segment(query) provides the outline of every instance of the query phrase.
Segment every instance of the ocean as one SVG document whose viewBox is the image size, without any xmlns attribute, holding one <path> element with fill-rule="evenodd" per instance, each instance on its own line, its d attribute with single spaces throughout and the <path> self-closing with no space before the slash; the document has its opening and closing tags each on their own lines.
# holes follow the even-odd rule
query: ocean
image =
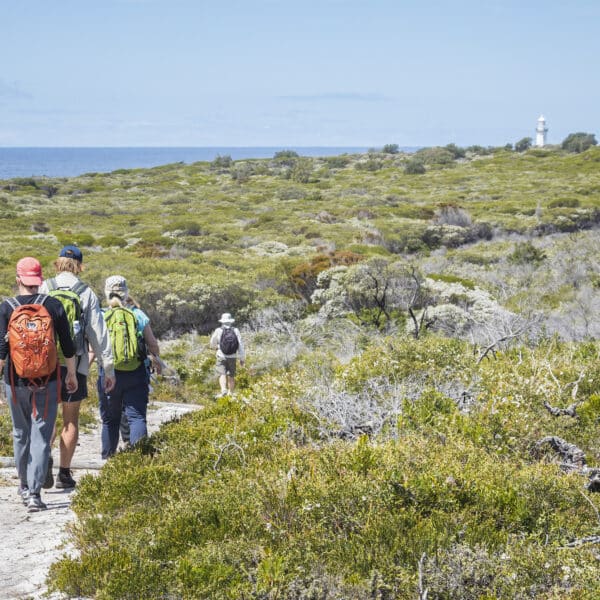
<svg viewBox="0 0 600 600">
<path fill-rule="evenodd" d="M 303 156 L 334 156 L 347 153 L 351 154 L 367 152 L 368 148 L 364 147 L 179 147 L 86 147 L 82 148 L 66 147 L 31 147 L 0 147 L 0 180 L 21 177 L 70 177 L 90 173 L 104 173 L 119 169 L 146 168 L 179 162 L 188 164 L 200 161 L 212 161 L 218 156 L 229 156 L 234 160 L 253 158 L 271 158 L 277 151 L 292 150 Z M 416 148 L 399 148 L 404 151 L 414 151 Z"/>
</svg>

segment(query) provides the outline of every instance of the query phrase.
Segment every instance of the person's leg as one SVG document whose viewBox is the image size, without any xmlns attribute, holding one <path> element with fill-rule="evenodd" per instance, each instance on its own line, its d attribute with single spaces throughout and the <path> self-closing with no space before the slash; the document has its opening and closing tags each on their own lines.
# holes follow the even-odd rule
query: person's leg
<svg viewBox="0 0 600 600">
<path fill-rule="evenodd" d="M 145 373 L 140 371 L 136 371 L 127 375 L 129 380 L 127 390 L 124 394 L 124 406 L 130 430 L 130 444 L 134 445 L 141 439 L 148 435 L 146 418 L 149 392 L 148 383 Z"/>
<path fill-rule="evenodd" d="M 233 393 L 235 386 L 235 378 L 232 376 L 228 375 L 227 378 L 227 383 L 228 389 L 230 393 Z"/>
<path fill-rule="evenodd" d="M 59 444 L 60 452 L 59 469 L 57 480 L 56 487 L 65 489 L 75 487 L 76 483 L 72 476 L 71 467 L 72 459 L 76 449 L 79 435 L 79 418 L 81 401 L 86 398 L 88 394 L 87 385 L 87 376 L 77 373 L 78 388 L 75 393 L 69 393 L 66 388 L 66 367 L 61 367 L 62 375 L 62 384 L 61 388 L 63 424 Z M 49 469 L 52 465 L 52 459 L 49 463 Z M 51 474 L 49 474 L 48 481 L 51 479 Z"/>
<path fill-rule="evenodd" d="M 35 417 L 32 410 L 31 421 L 31 439 L 28 466 L 28 484 L 30 495 L 38 495 L 46 478 L 48 461 L 50 454 L 50 443 L 57 414 L 57 384 L 55 380 L 47 384 L 45 389 L 39 390 L 32 393 L 32 402 L 36 405 Z"/>
<path fill-rule="evenodd" d="M 235 386 L 236 364 L 236 358 L 227 358 L 226 361 L 227 386 L 229 393 L 233 393 Z"/>
<path fill-rule="evenodd" d="M 81 401 L 73 402 L 62 402 L 62 408 L 63 426 L 60 439 L 60 467 L 66 469 L 70 469 L 73 456 L 78 442 L 79 426 L 79 417 Z"/>
<path fill-rule="evenodd" d="M 120 432 L 121 438 L 124 444 L 130 444 L 130 431 L 129 422 L 125 410 L 123 410 L 121 415 L 120 426 Z"/>
<path fill-rule="evenodd" d="M 98 379 L 98 386 L 99 406 L 102 425 L 101 441 L 102 447 L 101 453 L 103 458 L 106 459 L 115 454 L 118 445 L 119 435 L 119 426 L 122 409 L 122 396 L 120 382 L 120 375 L 118 375 L 116 380 L 115 387 L 108 396 L 104 391 L 104 386 L 102 377 Z"/>
<path fill-rule="evenodd" d="M 79 418 L 81 401 L 88 397 L 87 380 L 87 376 L 77 372 L 78 390 L 71 395 L 66 388 L 66 367 L 61 367 L 62 381 L 61 389 L 63 426 L 60 439 L 60 465 L 61 469 L 70 469 L 73 456 L 77 446 L 79 431 Z"/>
<path fill-rule="evenodd" d="M 15 465 L 20 481 L 21 488 L 28 488 L 27 469 L 29 457 L 29 449 L 31 438 L 31 412 L 30 393 L 28 389 L 24 387 L 15 387 L 15 395 L 13 398 L 13 391 L 10 385 L 5 385 L 7 402 L 11 415 L 13 430 L 13 446 Z"/>
<path fill-rule="evenodd" d="M 218 378 L 220 388 L 220 392 L 217 397 L 227 394 L 227 380 L 226 363 L 226 359 L 217 356 L 215 368 Z"/>
</svg>

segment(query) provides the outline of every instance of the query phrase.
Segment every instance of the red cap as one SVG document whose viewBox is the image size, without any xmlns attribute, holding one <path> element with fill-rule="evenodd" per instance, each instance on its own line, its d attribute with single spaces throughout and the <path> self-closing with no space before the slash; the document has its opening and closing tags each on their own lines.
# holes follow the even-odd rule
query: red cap
<svg viewBox="0 0 600 600">
<path fill-rule="evenodd" d="M 32 257 L 25 257 L 18 261 L 16 269 L 17 275 L 23 285 L 28 286 L 40 286 L 42 283 L 42 268 L 38 260 Z"/>
</svg>

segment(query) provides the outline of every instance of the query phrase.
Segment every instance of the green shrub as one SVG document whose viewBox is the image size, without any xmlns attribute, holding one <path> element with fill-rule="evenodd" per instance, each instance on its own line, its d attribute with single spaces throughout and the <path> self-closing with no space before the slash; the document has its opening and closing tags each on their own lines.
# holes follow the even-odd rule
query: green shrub
<svg viewBox="0 0 600 600">
<path fill-rule="evenodd" d="M 109 235 L 107 236 L 103 236 L 97 239 L 96 242 L 99 245 L 105 248 L 110 247 L 123 247 L 127 246 L 127 240 L 121 237 L 113 235 Z"/>
<path fill-rule="evenodd" d="M 70 232 L 66 230 L 55 234 L 60 245 L 75 245 L 83 247 L 90 247 L 96 244 L 95 237 L 91 234 L 80 232 Z"/>
<path fill-rule="evenodd" d="M 426 170 L 423 160 L 417 157 L 413 157 L 405 163 L 404 172 L 407 174 L 425 174 Z"/>
<path fill-rule="evenodd" d="M 13 452 L 12 420 L 6 403 L 0 404 L 0 456 L 11 456 Z M 2 396 L 3 398 L 3 390 L 2 392 Z"/>
<path fill-rule="evenodd" d="M 553 200 L 548 203 L 548 208 L 578 208 L 581 204 L 578 198 L 558 198 Z"/>
<path fill-rule="evenodd" d="M 428 278 L 438 281 L 442 281 L 448 283 L 458 283 L 464 287 L 471 290 L 475 289 L 475 284 L 473 281 L 469 280 L 456 276 L 448 274 L 438 274 L 432 273 L 427 275 Z"/>
<path fill-rule="evenodd" d="M 593 146 L 597 145 L 597 141 L 594 134 L 582 132 L 569 134 L 563 141 L 561 145 L 562 149 L 568 152 L 577 153 L 583 152 Z"/>
<path fill-rule="evenodd" d="M 546 259 L 546 255 L 543 250 L 536 248 L 529 240 L 528 242 L 518 243 L 515 247 L 513 253 L 509 256 L 509 260 L 514 263 L 523 264 L 533 263 L 534 264 L 539 264 Z"/>
</svg>

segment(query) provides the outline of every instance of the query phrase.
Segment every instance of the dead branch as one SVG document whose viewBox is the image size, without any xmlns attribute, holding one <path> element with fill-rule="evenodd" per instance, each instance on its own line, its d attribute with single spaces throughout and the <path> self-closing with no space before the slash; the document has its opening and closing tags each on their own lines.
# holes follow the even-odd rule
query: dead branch
<svg viewBox="0 0 600 600">
<path fill-rule="evenodd" d="M 492 340 L 488 345 L 481 350 L 476 362 L 479 364 L 491 353 L 495 356 L 495 352 L 500 344 L 519 338 L 525 335 L 528 331 L 533 330 L 535 326 L 539 324 L 541 318 L 539 314 L 527 317 L 523 317 L 516 315 L 505 315 L 502 319 L 486 324 L 485 327 L 488 333 L 488 339 Z"/>
<path fill-rule="evenodd" d="M 524 324 L 514 332 L 508 333 L 495 340 L 484 349 L 480 354 L 475 364 L 480 364 L 487 355 L 491 352 L 495 357 L 495 351 L 498 344 L 520 337 L 528 328 L 530 326 L 528 324 Z"/>
<path fill-rule="evenodd" d="M 539 458 L 542 453 L 542 445 L 549 444 L 554 451 L 561 457 L 564 462 L 564 466 L 581 470 L 586 466 L 586 460 L 584 452 L 577 446 L 557 436 L 547 436 L 536 443 L 532 453 Z"/>
<path fill-rule="evenodd" d="M 586 484 L 586 489 L 591 492 L 596 493 L 600 492 L 600 471 L 596 469 L 589 473 L 589 481 L 587 485 Z"/>
<path fill-rule="evenodd" d="M 547 401 L 544 401 L 544 406 L 552 416 L 569 416 L 575 418 L 578 416 L 576 412 L 577 407 L 581 404 L 581 401 L 575 402 L 565 408 L 552 407 Z"/>
<path fill-rule="evenodd" d="M 586 501 L 590 504 L 594 511 L 596 515 L 596 517 L 600 525 L 600 513 L 598 509 L 595 505 L 591 500 L 591 499 L 587 497 L 584 493 L 580 491 L 581 494 Z"/>
<path fill-rule="evenodd" d="M 588 536 L 583 538 L 577 539 L 569 543 L 561 548 L 573 548 L 581 546 L 585 544 L 600 544 L 600 535 L 594 535 Z"/>
<path fill-rule="evenodd" d="M 241 454 L 242 462 L 245 465 L 245 454 L 243 449 L 236 442 L 230 442 L 220 447 L 220 452 L 218 457 L 213 466 L 213 470 L 217 470 L 220 462 L 226 450 L 237 450 Z"/>
</svg>

